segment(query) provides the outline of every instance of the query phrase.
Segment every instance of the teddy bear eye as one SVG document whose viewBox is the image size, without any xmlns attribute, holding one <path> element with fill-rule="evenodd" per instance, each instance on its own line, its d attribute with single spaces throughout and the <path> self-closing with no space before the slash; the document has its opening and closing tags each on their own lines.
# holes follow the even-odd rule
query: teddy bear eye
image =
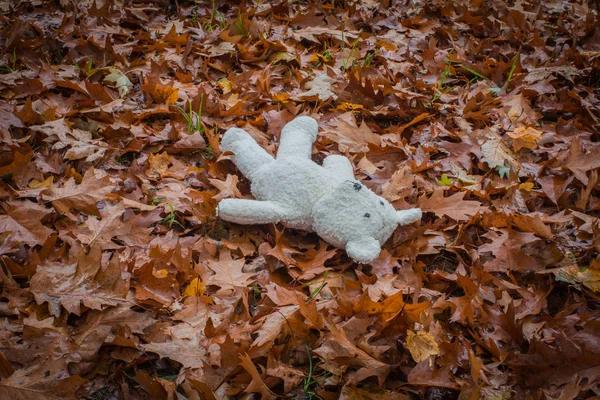
<svg viewBox="0 0 600 400">
<path fill-rule="evenodd" d="M 359 183 L 354 183 L 353 185 L 355 190 L 358 191 L 359 191 L 363 188 L 362 187 Z"/>
<path fill-rule="evenodd" d="M 384 203 L 383 200 L 382 202 L 381 200 L 380 203 L 383 207 Z"/>
<path fill-rule="evenodd" d="M 370 214 L 369 213 L 365 213 L 364 216 L 366 218 L 370 218 Z"/>
</svg>

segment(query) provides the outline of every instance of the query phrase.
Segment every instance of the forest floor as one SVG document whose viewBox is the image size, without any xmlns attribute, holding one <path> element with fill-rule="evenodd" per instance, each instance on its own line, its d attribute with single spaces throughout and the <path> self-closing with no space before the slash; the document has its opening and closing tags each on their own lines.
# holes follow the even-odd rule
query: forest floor
<svg viewBox="0 0 600 400">
<path fill-rule="evenodd" d="M 577 1 L 297 1 L 265 2 L 183 1 L 30 1 L 0 3 L 0 398 L 5 399 L 328 399 L 582 399 L 600 396 L 600 22 L 597 2 Z M 317 118 L 320 131 L 312 156 L 319 164 L 329 153 L 349 156 L 358 179 L 400 209 L 419 207 L 424 211 L 422 222 L 398 228 L 374 263 L 358 264 L 314 234 L 272 225 L 240 226 L 216 218 L 215 205 L 222 198 L 251 198 L 248 181 L 219 149 L 221 134 L 232 125 L 246 129 L 268 152 L 275 153 L 282 126 L 299 114 Z"/>
</svg>

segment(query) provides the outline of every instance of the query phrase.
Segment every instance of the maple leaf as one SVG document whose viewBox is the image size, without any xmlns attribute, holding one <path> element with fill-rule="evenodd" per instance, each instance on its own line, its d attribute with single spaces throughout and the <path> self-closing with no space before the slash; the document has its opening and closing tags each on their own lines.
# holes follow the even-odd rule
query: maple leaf
<svg viewBox="0 0 600 400">
<path fill-rule="evenodd" d="M 1 233 L 0 234 L 0 255 L 15 253 L 18 249 L 18 242 L 12 239 L 12 231 L 6 231 Z"/>
<path fill-rule="evenodd" d="M 142 87 L 142 91 L 150 95 L 154 102 L 158 104 L 165 104 L 168 106 L 177 102 L 179 97 L 179 90 L 170 85 L 163 85 L 158 77 L 152 76 L 148 78 L 146 84 Z"/>
<path fill-rule="evenodd" d="M 344 41 L 354 40 L 358 37 L 359 31 L 342 30 L 332 29 L 327 27 L 319 26 L 311 26 L 301 29 L 295 30 L 292 35 L 297 41 L 308 40 L 312 41 L 316 43 L 321 43 L 316 37 L 323 35 L 328 35 L 337 40 Z"/>
<path fill-rule="evenodd" d="M 135 370 L 135 376 L 131 378 L 137 383 L 153 398 L 160 399 L 158 398 L 171 399 L 175 396 L 176 385 L 172 382 L 156 377 L 152 377 L 148 374 L 139 370 Z"/>
<path fill-rule="evenodd" d="M 445 215 L 457 221 L 466 221 L 478 213 L 488 211 L 487 207 L 483 206 L 477 201 L 471 201 L 463 200 L 467 192 L 458 192 L 448 197 L 443 197 L 444 191 L 443 189 L 438 189 L 433 192 L 432 196 L 428 198 L 424 195 L 418 199 L 417 205 L 424 211 L 432 212 L 441 217 Z"/>
<path fill-rule="evenodd" d="M 479 143 L 481 143 L 481 160 L 487 163 L 490 168 L 503 168 L 506 166 L 510 167 L 513 171 L 518 172 L 519 176 L 524 176 L 523 167 L 515 154 L 508 145 L 498 133 L 497 126 L 479 131 Z"/>
<path fill-rule="evenodd" d="M 207 282 L 207 285 L 215 285 L 220 287 L 220 290 L 216 293 L 234 292 L 236 288 L 245 287 L 247 286 L 255 274 L 243 272 L 245 261 L 243 258 L 235 260 L 231 258 L 231 253 L 223 249 L 220 253 L 218 261 L 212 260 L 207 260 L 207 265 L 215 274 L 210 276 Z"/>
<path fill-rule="evenodd" d="M 300 257 L 296 257 L 296 261 L 295 265 L 302 270 L 302 274 L 294 278 L 296 279 L 305 281 L 312 279 L 316 276 L 326 271 L 327 269 L 324 265 L 326 261 L 334 257 L 337 253 L 337 249 L 333 248 L 327 252 L 327 246 L 322 245 L 318 251 L 310 249 L 304 253 L 295 253 L 303 255 Z M 273 252 L 274 248 L 269 254 L 274 255 Z M 281 260 L 278 256 L 277 258 Z"/>
<path fill-rule="evenodd" d="M 69 179 L 65 184 L 60 187 L 54 185 L 40 194 L 45 201 L 50 201 L 58 213 L 70 215 L 70 209 L 76 209 L 90 215 L 101 216 L 96 204 L 103 200 L 113 189 L 110 177 L 102 171 L 89 168 L 83 177 L 81 184 L 76 184 L 75 178 Z"/>
</svg>

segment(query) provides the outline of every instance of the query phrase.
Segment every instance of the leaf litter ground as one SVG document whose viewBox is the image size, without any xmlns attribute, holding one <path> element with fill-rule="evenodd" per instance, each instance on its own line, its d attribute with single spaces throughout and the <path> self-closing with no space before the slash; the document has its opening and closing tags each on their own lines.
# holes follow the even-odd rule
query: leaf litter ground
<svg viewBox="0 0 600 400">
<path fill-rule="evenodd" d="M 596 1 L 452 1 L 260 2 L 112 1 L 25 1 L 0 3 L 0 145 L 0 398 L 177 399 L 265 398 L 358 399 L 582 399 L 600 396 L 600 329 L 598 304 L 600 287 L 600 155 L 600 27 Z M 350 156 L 358 178 L 400 209 L 419 205 L 425 213 L 421 224 L 398 229 L 373 264 L 358 265 L 314 235 L 273 226 L 237 226 L 215 218 L 217 200 L 230 197 L 250 198 L 249 183 L 218 148 L 222 132 L 233 125 L 244 128 L 267 150 L 274 153 L 283 124 L 304 113 L 319 119 L 320 133 L 312 158 L 319 163 L 328 153 Z"/>
</svg>

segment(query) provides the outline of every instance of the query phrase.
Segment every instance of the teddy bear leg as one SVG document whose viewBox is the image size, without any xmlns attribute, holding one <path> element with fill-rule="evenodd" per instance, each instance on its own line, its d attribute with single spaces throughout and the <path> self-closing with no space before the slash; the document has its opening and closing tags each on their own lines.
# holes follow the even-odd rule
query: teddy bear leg
<svg viewBox="0 0 600 400">
<path fill-rule="evenodd" d="M 218 217 L 224 220 L 240 224 L 258 224 L 277 223 L 288 218 L 289 212 L 285 207 L 271 201 L 264 201 L 241 199 L 224 199 L 218 204 L 217 211 Z"/>
<path fill-rule="evenodd" d="M 274 161 L 274 158 L 263 149 L 248 133 L 241 129 L 237 128 L 230 128 L 224 135 L 221 144 L 221 151 L 230 151 L 234 153 L 234 162 L 241 172 L 248 178 L 252 180 L 254 173 L 261 167 Z"/>
<path fill-rule="evenodd" d="M 280 138 L 280 144 L 278 150 L 277 157 L 278 159 L 292 156 L 299 156 L 311 159 L 312 146 L 317 136 L 318 128 L 318 124 L 312 117 L 302 116 L 296 118 L 284 126 Z"/>
<path fill-rule="evenodd" d="M 324 159 L 323 163 L 323 167 L 329 171 L 333 175 L 338 177 L 342 180 L 353 180 L 355 179 L 352 165 L 349 159 L 344 156 L 340 155 L 329 155 Z"/>
</svg>

